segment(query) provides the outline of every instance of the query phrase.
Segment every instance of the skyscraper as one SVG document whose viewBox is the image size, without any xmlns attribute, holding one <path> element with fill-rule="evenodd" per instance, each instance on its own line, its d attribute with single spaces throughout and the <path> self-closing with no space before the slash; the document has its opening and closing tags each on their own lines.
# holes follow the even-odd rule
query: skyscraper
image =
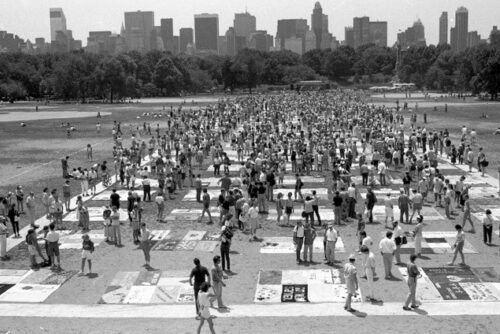
<svg viewBox="0 0 500 334">
<path fill-rule="evenodd" d="M 369 22 L 369 31 L 370 35 L 369 42 L 374 44 L 378 46 L 385 47 L 387 46 L 387 30 L 388 30 L 386 21 L 373 21 Z"/>
<path fill-rule="evenodd" d="M 398 43 L 402 47 L 417 47 L 426 46 L 425 33 L 425 28 L 419 18 L 418 20 L 414 22 L 413 26 L 406 29 L 404 32 L 398 33 L 397 38 Z"/>
<path fill-rule="evenodd" d="M 439 44 L 447 44 L 448 42 L 448 13 L 446 12 L 442 12 L 442 13 L 439 20 Z"/>
<path fill-rule="evenodd" d="M 355 17 L 353 20 L 354 47 L 354 48 L 358 48 L 360 46 L 371 43 L 370 42 L 370 26 L 369 17 L 364 16 L 366 17 Z"/>
<path fill-rule="evenodd" d="M 128 50 L 133 51 L 146 52 L 151 51 L 151 37 L 154 26 L 154 13 L 151 11 L 142 12 L 141 10 L 136 12 L 125 12 L 125 33 Z"/>
<path fill-rule="evenodd" d="M 179 31 L 179 44 L 180 52 L 184 54 L 187 50 L 188 43 L 189 44 L 193 45 L 193 29 L 191 28 L 181 28 Z"/>
<path fill-rule="evenodd" d="M 256 17 L 252 15 L 247 12 L 244 13 L 237 13 L 236 12 L 233 24 L 234 22 L 234 29 L 236 36 L 242 36 L 246 38 L 247 40 L 250 36 L 250 34 L 256 31 Z"/>
<path fill-rule="evenodd" d="M 160 20 L 160 35 L 163 42 L 164 49 L 174 54 L 175 54 L 175 50 L 176 48 L 174 40 L 173 25 L 173 19 L 171 18 L 165 18 Z"/>
<path fill-rule="evenodd" d="M 249 40 L 249 48 L 255 49 L 259 51 L 265 52 L 269 51 L 272 46 L 273 42 L 273 39 L 271 35 L 267 34 L 267 31 L 258 30 L 251 34 Z"/>
<path fill-rule="evenodd" d="M 307 20 L 303 19 L 285 19 L 283 20 L 278 20 L 277 34 L 277 38 L 280 42 L 279 46 L 281 50 L 285 49 L 285 43 L 286 39 L 294 38 L 300 38 L 302 41 L 303 50 L 304 50 L 305 38 L 306 33 L 309 28 L 307 24 Z M 294 40 L 295 41 L 290 41 L 289 45 L 293 45 L 293 49 L 296 50 L 298 41 Z"/>
<path fill-rule="evenodd" d="M 63 11 L 62 8 L 50 8 L 50 23 L 51 37 L 51 41 L 55 41 L 56 37 L 57 31 L 61 31 L 66 32 L 67 28 L 66 23 L 66 19 Z"/>
<path fill-rule="evenodd" d="M 470 48 L 476 47 L 476 46 L 480 44 L 481 40 L 481 35 L 476 31 L 469 31 L 468 34 L 467 47 Z"/>
<path fill-rule="evenodd" d="M 205 14 L 199 14 L 194 16 L 195 34 L 195 39 L 196 51 L 201 52 L 218 53 L 219 22 L 218 14 Z"/>
<path fill-rule="evenodd" d="M 452 45 L 452 49 L 456 51 L 456 52 L 460 52 L 464 51 L 467 47 L 468 33 L 468 11 L 465 7 L 461 7 L 457 9 L 455 17 L 455 27 L 456 41 L 455 45 Z"/>
<path fill-rule="evenodd" d="M 353 27 L 345 27 L 345 39 L 344 43 L 348 46 L 354 48 L 354 32 Z"/>
<path fill-rule="evenodd" d="M 321 5 L 319 2 L 316 2 L 311 17 L 311 28 L 315 35 L 316 42 L 315 43 L 315 48 L 318 49 L 323 48 L 323 40 L 328 38 L 328 16 L 323 13 Z"/>
</svg>

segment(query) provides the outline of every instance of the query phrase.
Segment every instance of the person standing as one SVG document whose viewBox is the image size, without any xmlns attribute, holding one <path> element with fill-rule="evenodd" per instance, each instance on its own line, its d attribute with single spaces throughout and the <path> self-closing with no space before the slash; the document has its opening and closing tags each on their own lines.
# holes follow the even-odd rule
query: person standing
<svg viewBox="0 0 500 334">
<path fill-rule="evenodd" d="M 306 263 L 309 261 L 309 263 L 313 263 L 313 247 L 314 241 L 316 237 L 316 232 L 314 228 L 310 223 L 306 223 L 305 225 L 304 232 L 304 247 L 303 258 Z"/>
<path fill-rule="evenodd" d="M 454 256 L 451 262 L 447 264 L 450 266 L 453 266 L 458 254 L 460 254 L 462 260 L 463 261 L 459 264 L 465 266 L 465 261 L 463 252 L 463 248 L 465 243 L 465 234 L 463 230 L 461 225 L 458 224 L 454 226 L 457 232 L 456 239 L 456 240 L 452 248 L 453 248 L 454 252 Z"/>
<path fill-rule="evenodd" d="M 417 254 L 412 254 L 410 257 L 410 263 L 407 264 L 408 282 L 407 282 L 409 289 L 409 293 L 403 308 L 406 311 L 410 311 L 414 309 L 418 308 L 416 297 L 417 280 L 421 277 L 421 275 L 415 262 L 417 258 Z M 411 302 L 411 308 L 409 307 Z"/>
<path fill-rule="evenodd" d="M 163 193 L 161 189 L 160 189 L 155 198 L 155 202 L 157 205 L 157 221 L 159 222 L 163 222 L 163 217 L 165 206 L 165 201 Z"/>
<path fill-rule="evenodd" d="M 342 209 L 342 204 L 343 200 L 341 196 L 339 191 L 336 191 L 334 196 L 333 198 L 334 214 L 335 224 L 337 225 L 341 225 Z"/>
<path fill-rule="evenodd" d="M 143 192 L 143 202 L 147 201 L 151 201 L 151 181 L 149 180 L 147 175 L 144 175 L 143 178 L 142 182 Z"/>
<path fill-rule="evenodd" d="M 151 258 L 150 254 L 151 246 L 151 240 L 153 236 L 152 236 L 150 231 L 146 228 L 146 224 L 142 222 L 141 226 L 140 245 L 145 257 L 145 263 L 144 267 L 149 268 L 151 268 L 150 264 Z"/>
<path fill-rule="evenodd" d="M 417 218 L 417 224 L 414 229 L 413 234 L 415 242 L 415 247 L 414 254 L 416 254 L 418 258 L 419 257 L 421 256 L 422 246 L 423 233 L 423 229 L 425 224 L 423 222 L 423 217 L 424 216 L 420 215 Z"/>
<path fill-rule="evenodd" d="M 113 188 L 112 193 L 110 196 L 110 206 L 113 207 L 113 206 L 117 208 L 115 209 L 119 209 L 120 207 L 120 195 L 118 194 L 116 189 L 114 189 Z"/>
<path fill-rule="evenodd" d="M 386 237 L 381 240 L 379 244 L 379 248 L 381 252 L 383 259 L 385 271 L 385 279 L 390 279 L 394 277 L 391 272 L 393 257 L 396 250 L 396 245 L 393 239 L 392 241 L 393 231 L 386 231 Z"/>
<path fill-rule="evenodd" d="M 368 246 L 364 245 L 360 247 L 360 251 L 363 255 L 363 263 L 364 273 L 366 277 L 368 285 L 368 291 L 366 296 L 366 300 L 372 302 L 378 302 L 379 300 L 375 298 L 374 293 L 374 278 L 376 274 L 375 270 L 376 266 L 376 262 L 374 253 L 370 250 Z"/>
<path fill-rule="evenodd" d="M 68 162 L 69 158 L 69 156 L 67 156 L 61 160 L 62 173 L 62 177 L 66 179 L 67 178 L 69 178 L 68 170 L 69 168 Z"/>
<path fill-rule="evenodd" d="M 52 264 L 51 268 L 52 270 L 56 269 L 61 270 L 60 259 L 59 242 L 60 238 L 59 233 L 55 231 L 55 227 L 56 227 L 54 223 L 51 223 L 49 226 L 50 231 L 48 233 L 45 238 L 45 239 L 48 243 L 48 254 L 47 254 L 50 258 L 51 264 Z M 57 259 L 57 266 L 56 268 L 55 259 Z"/>
<path fill-rule="evenodd" d="M 356 295 L 358 288 L 357 270 L 354 264 L 355 262 L 355 257 L 353 253 L 349 257 L 349 262 L 345 264 L 344 269 L 344 276 L 346 284 L 347 292 L 346 302 L 344 308 L 346 310 L 349 312 L 356 312 L 356 310 L 351 307 L 352 297 Z"/>
<path fill-rule="evenodd" d="M 259 215 L 255 199 L 254 198 L 251 202 L 251 206 L 248 210 L 248 216 L 250 228 L 250 237 L 249 241 L 252 241 L 257 239 L 256 232 L 259 222 Z"/>
<path fill-rule="evenodd" d="M 112 210 L 110 218 L 111 222 L 111 225 L 113 233 L 113 238 L 116 247 L 122 247 L 121 240 L 120 217 L 120 214 L 117 207 L 116 206 L 112 206 Z"/>
<path fill-rule="evenodd" d="M 394 252 L 394 256 L 396 260 L 396 264 L 401 264 L 400 252 L 402 244 L 403 244 L 404 232 L 402 228 L 399 224 L 398 221 L 394 221 L 393 224 L 393 239 L 396 246 L 396 250 Z"/>
<path fill-rule="evenodd" d="M 8 230 L 6 222 L 6 217 L 4 216 L 0 216 L 0 258 L 3 262 L 3 260 L 8 260 L 9 258 L 7 255 L 7 240 Z"/>
<path fill-rule="evenodd" d="M 226 223 L 222 228 L 220 249 L 222 262 L 222 270 L 226 272 L 226 263 L 227 265 L 227 271 L 231 273 L 230 264 L 230 247 L 233 235 L 231 229 L 228 225 L 228 221 L 226 221 Z"/>
<path fill-rule="evenodd" d="M 482 219 L 483 229 L 483 240 L 485 244 L 491 245 L 493 227 L 493 223 L 494 219 L 493 219 L 491 210 L 487 209 L 485 213 L 486 214 L 484 218 Z"/>
<path fill-rule="evenodd" d="M 327 262 L 328 265 L 334 265 L 335 261 L 335 251 L 336 243 L 338 238 L 338 234 L 336 230 L 333 228 L 333 224 L 329 223 L 324 236 L 326 244 L 326 253 L 325 255 Z"/>
<path fill-rule="evenodd" d="M 303 207 L 303 211 L 305 214 L 305 224 L 309 223 L 309 220 L 313 226 L 314 224 L 314 213 L 313 206 L 314 200 L 308 195 L 307 195 L 304 201 Z"/>
<path fill-rule="evenodd" d="M 68 180 L 66 180 L 62 187 L 63 198 L 63 202 L 65 207 L 66 212 L 70 212 L 71 210 L 70 206 L 71 194 L 71 190 L 70 181 Z"/>
<path fill-rule="evenodd" d="M 84 275 L 85 263 L 87 260 L 89 271 L 89 275 L 92 275 L 92 260 L 94 249 L 94 244 L 87 233 L 81 236 L 83 240 L 82 243 L 82 255 L 81 268 L 80 275 Z"/>
<path fill-rule="evenodd" d="M 368 216 L 369 223 L 373 223 L 373 209 L 377 201 L 377 199 L 373 190 L 370 186 L 367 190 L 366 201 L 367 216 Z"/>
<path fill-rule="evenodd" d="M 296 260 L 298 264 L 302 262 L 300 256 L 303 244 L 304 238 L 304 228 L 301 220 L 298 220 L 295 227 L 294 226 L 293 235 L 293 240 L 296 250 Z"/>
<path fill-rule="evenodd" d="M 200 311 L 198 303 L 198 295 L 200 288 L 203 283 L 207 283 L 207 290 L 210 285 L 210 274 L 205 266 L 201 266 L 199 258 L 193 258 L 193 262 L 195 266 L 192 270 L 189 277 L 189 283 L 194 289 L 196 311 L 197 315 Z M 194 277 L 194 283 L 192 282 Z"/>
<path fill-rule="evenodd" d="M 404 215 L 406 220 L 405 223 L 408 224 L 409 222 L 409 210 L 410 200 L 408 196 L 403 189 L 400 190 L 400 195 L 398 199 L 398 204 L 400 211 L 400 223 L 403 223 L 403 217 Z"/>
<path fill-rule="evenodd" d="M 409 223 L 412 224 L 412 220 L 416 212 L 419 215 L 417 216 L 421 215 L 421 211 L 423 207 L 423 198 L 422 194 L 415 189 L 413 189 L 413 198 L 411 199 L 412 205 L 412 214 L 410 217 Z"/>
<path fill-rule="evenodd" d="M 202 185 L 201 174 L 197 174 L 196 178 L 194 183 L 196 191 L 196 200 L 197 202 L 201 202 Z"/>
<path fill-rule="evenodd" d="M 26 204 L 28 216 L 28 219 L 31 226 L 34 226 L 35 224 L 35 217 L 36 213 L 35 200 L 34 192 L 30 192 L 30 193 L 26 199 Z"/>
<path fill-rule="evenodd" d="M 227 279 L 227 276 L 224 276 L 223 271 L 220 266 L 221 258 L 218 254 L 213 259 L 213 266 L 211 270 L 212 284 L 213 289 L 215 296 L 217 300 L 218 309 L 226 309 L 227 307 L 223 304 L 222 297 L 222 289 L 227 285 L 223 281 L 223 279 Z"/>
</svg>

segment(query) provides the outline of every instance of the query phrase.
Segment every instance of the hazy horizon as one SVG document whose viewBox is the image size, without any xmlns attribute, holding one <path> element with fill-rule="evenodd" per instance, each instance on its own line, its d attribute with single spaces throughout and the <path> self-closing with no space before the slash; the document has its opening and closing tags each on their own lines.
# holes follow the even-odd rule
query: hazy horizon
<svg viewBox="0 0 500 334">
<path fill-rule="evenodd" d="M 0 30 L 5 30 L 32 41 L 37 37 L 43 37 L 50 43 L 50 31 L 49 8 L 61 7 L 65 13 L 68 29 L 72 30 L 74 38 L 82 41 L 85 46 L 89 31 L 108 30 L 119 33 L 125 11 L 153 11 L 155 15 L 155 25 L 160 26 L 160 18 L 173 18 L 174 26 L 174 35 L 178 35 L 179 29 L 183 27 L 194 27 L 194 15 L 202 13 L 219 13 L 219 35 L 224 35 L 229 26 L 233 25 L 234 14 L 247 11 L 257 17 L 257 30 L 267 30 L 271 35 L 276 36 L 277 19 L 300 18 L 307 19 L 309 25 L 316 0 L 298 1 L 275 0 L 271 1 L 256 0 L 250 1 L 234 0 L 230 1 L 214 0 L 209 1 L 193 0 L 174 1 L 144 0 L 140 1 L 128 0 L 113 1 L 109 0 L 88 0 L 84 1 L 64 0 L 1 0 L 0 5 Z M 329 31 L 340 41 L 344 40 L 344 28 L 351 25 L 354 16 L 369 16 L 372 21 L 388 21 L 388 47 L 394 44 L 398 30 L 404 30 L 419 18 L 424 25 L 427 44 L 437 44 L 439 31 L 439 17 L 443 11 L 447 11 L 449 19 L 448 29 L 454 26 L 455 10 L 462 5 L 469 10 L 469 31 L 477 30 L 483 39 L 488 37 L 493 25 L 500 25 L 500 0 L 440 0 L 339 0 L 337 1 L 320 1 L 324 14 L 329 15 Z"/>
</svg>

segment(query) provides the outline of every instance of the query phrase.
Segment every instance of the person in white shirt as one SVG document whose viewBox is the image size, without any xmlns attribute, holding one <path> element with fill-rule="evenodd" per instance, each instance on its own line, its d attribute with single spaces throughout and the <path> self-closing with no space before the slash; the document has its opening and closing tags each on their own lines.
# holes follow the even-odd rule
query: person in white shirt
<svg viewBox="0 0 500 334">
<path fill-rule="evenodd" d="M 483 240 L 485 244 L 490 245 L 491 245 L 492 235 L 493 225 L 494 219 L 492 215 L 491 209 L 487 209 L 485 213 L 485 217 L 482 219 L 483 229 Z"/>
<path fill-rule="evenodd" d="M 304 239 L 304 227 L 301 220 L 298 220 L 295 227 L 294 226 L 293 234 L 293 238 L 294 244 L 296 248 L 296 259 L 297 263 L 301 263 L 302 261 L 300 257 Z"/>
<path fill-rule="evenodd" d="M 393 257 L 396 250 L 396 245 L 393 239 L 392 241 L 393 232 L 388 230 L 386 233 L 386 237 L 381 240 L 379 244 L 379 248 L 381 252 L 383 259 L 385 271 L 385 278 L 387 279 L 394 278 L 391 272 L 392 264 Z"/>
<path fill-rule="evenodd" d="M 385 186 L 386 184 L 386 163 L 385 165 L 384 161 L 380 161 L 378 165 L 378 168 L 379 178 L 381 186 Z"/>
<path fill-rule="evenodd" d="M 368 290 L 366 294 L 366 300 L 372 302 L 379 302 L 379 300 L 375 298 L 373 284 L 374 286 L 374 278 L 376 275 L 375 269 L 376 267 L 376 261 L 374 253 L 366 246 L 362 246 L 360 250 L 363 256 L 363 260 L 362 262 L 364 270 L 364 274 L 366 277 L 368 285 Z"/>
<path fill-rule="evenodd" d="M 324 236 L 326 243 L 326 254 L 327 264 L 332 265 L 335 263 L 335 248 L 338 237 L 338 235 L 337 231 L 333 228 L 333 224 L 329 223 Z"/>
<path fill-rule="evenodd" d="M 404 232 L 402 228 L 399 225 L 398 221 L 394 221 L 393 224 L 393 239 L 396 246 L 396 249 L 394 253 L 394 256 L 396 260 L 396 264 L 401 264 L 400 251 L 400 249 L 403 243 Z"/>
</svg>

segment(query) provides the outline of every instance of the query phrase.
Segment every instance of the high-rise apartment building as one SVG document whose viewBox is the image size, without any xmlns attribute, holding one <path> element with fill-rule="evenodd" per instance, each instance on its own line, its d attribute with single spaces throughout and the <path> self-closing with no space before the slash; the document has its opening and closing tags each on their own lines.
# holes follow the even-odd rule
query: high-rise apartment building
<svg viewBox="0 0 500 334">
<path fill-rule="evenodd" d="M 263 30 L 260 30 L 256 31 L 250 35 L 248 47 L 259 51 L 266 52 L 270 50 L 270 49 L 273 45 L 273 38 L 271 35 L 267 34 L 267 31 Z"/>
<path fill-rule="evenodd" d="M 192 45 L 194 44 L 193 39 L 193 29 L 191 28 L 181 28 L 179 31 L 179 48 L 181 53 L 186 53 L 187 51 L 187 47 L 190 43 Z"/>
<path fill-rule="evenodd" d="M 472 48 L 478 46 L 481 42 L 481 35 L 476 31 L 471 31 L 469 32 L 468 33 L 467 46 L 468 48 Z"/>
<path fill-rule="evenodd" d="M 345 39 L 344 44 L 347 46 L 354 48 L 354 32 L 353 27 L 345 27 Z"/>
<path fill-rule="evenodd" d="M 373 44 L 384 47 L 387 47 L 387 34 L 388 26 L 386 21 L 370 21 L 370 17 L 357 17 L 353 18 L 353 27 L 345 27 L 345 39 L 344 44 L 351 47 L 356 48 L 368 44 Z"/>
<path fill-rule="evenodd" d="M 452 46 L 452 49 L 457 52 L 462 52 L 467 48 L 468 40 L 468 11 L 465 7 L 461 7 L 456 10 L 455 16 L 455 42 Z"/>
<path fill-rule="evenodd" d="M 125 12 L 125 37 L 128 50 L 132 51 L 147 52 L 152 50 L 151 37 L 154 27 L 154 13 L 151 11 L 138 11 L 136 12 Z"/>
<path fill-rule="evenodd" d="M 56 37 L 57 31 L 61 31 L 66 32 L 67 30 L 66 19 L 63 11 L 62 8 L 50 8 L 50 25 L 51 37 L 51 41 L 55 41 Z"/>
<path fill-rule="evenodd" d="M 250 36 L 250 34 L 256 31 L 256 17 L 252 15 L 247 12 L 243 13 L 236 13 L 234 19 L 233 24 L 234 22 L 234 26 L 235 35 L 245 37 L 247 40 Z"/>
<path fill-rule="evenodd" d="M 439 20 L 439 44 L 448 44 L 448 13 L 446 12 L 442 12 L 442 13 Z"/>
<path fill-rule="evenodd" d="M 197 52 L 210 53 L 218 53 L 219 24 L 219 19 L 218 14 L 208 14 L 204 13 L 204 14 L 195 15 L 194 19 L 195 31 L 195 44 Z"/>
</svg>

